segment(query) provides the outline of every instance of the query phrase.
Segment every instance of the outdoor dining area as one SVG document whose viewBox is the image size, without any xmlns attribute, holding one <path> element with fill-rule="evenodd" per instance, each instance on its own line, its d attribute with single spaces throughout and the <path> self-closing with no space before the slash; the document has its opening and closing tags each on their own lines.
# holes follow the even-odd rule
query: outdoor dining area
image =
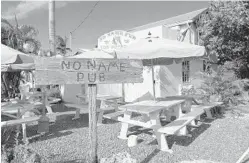
<svg viewBox="0 0 249 163">
<path fill-rule="evenodd" d="M 130 59 L 135 61 L 130 63 L 132 68 L 128 69 L 127 65 L 121 66 L 117 70 L 124 73 L 127 69 L 128 78 L 124 79 L 121 76 L 115 77 L 116 69 L 114 73 L 106 72 L 106 80 L 102 84 L 101 78 L 89 84 L 88 90 L 94 89 L 92 94 L 78 94 L 74 97 L 80 100 L 77 104 L 65 103 L 60 104 L 63 99 L 49 98 L 47 95 L 46 85 L 53 84 L 63 85 L 65 77 L 60 77 L 61 73 L 55 73 L 57 71 L 48 69 L 46 74 L 42 72 L 40 64 L 37 67 L 34 57 L 22 53 L 2 45 L 2 51 L 1 56 L 2 62 L 1 67 L 2 73 L 6 72 L 29 71 L 33 74 L 30 88 L 20 87 L 21 99 L 10 99 L 6 102 L 1 102 L 1 111 L 2 115 L 9 116 L 12 120 L 1 122 L 1 128 L 17 125 L 22 125 L 23 135 L 24 142 L 27 142 L 26 125 L 32 122 L 38 122 L 37 133 L 44 133 L 49 132 L 49 119 L 46 115 L 59 115 L 65 113 L 59 112 L 54 112 L 51 106 L 56 105 L 63 107 L 69 107 L 75 109 L 68 114 L 75 114 L 73 120 L 79 120 L 81 114 L 88 114 L 90 112 L 96 117 L 91 120 L 96 120 L 97 128 L 105 126 L 104 119 L 109 119 L 120 122 L 120 134 L 116 136 L 122 141 L 131 141 L 128 136 L 129 127 L 134 126 L 151 129 L 153 132 L 153 137 L 157 140 L 158 148 L 162 151 L 173 153 L 168 144 L 166 137 L 170 135 L 192 136 L 188 132 L 188 127 L 197 128 L 201 126 L 201 117 L 205 115 L 205 118 L 212 119 L 217 109 L 223 103 L 198 103 L 193 96 L 176 96 L 170 95 L 163 97 L 156 96 L 155 91 L 153 68 L 156 65 L 162 65 L 166 66 L 175 62 L 180 59 L 187 59 L 192 58 L 205 57 L 206 53 L 205 48 L 201 46 L 193 45 L 165 39 L 157 38 L 147 38 L 136 42 L 123 49 L 116 51 L 114 58 L 105 58 L 106 55 L 112 56 L 100 50 L 96 50 L 90 51 L 91 55 L 86 54 L 89 52 L 83 53 L 82 59 L 96 60 L 96 64 L 101 60 L 100 56 L 103 56 L 102 60 L 107 59 L 111 61 L 116 60 L 121 62 L 123 58 L 126 64 Z M 142 81 L 141 79 L 143 66 L 150 66 L 152 69 L 152 97 L 132 102 L 126 102 L 124 97 L 110 94 L 101 94 L 101 92 L 97 92 L 95 85 L 104 84 L 108 83 L 109 78 L 115 78 L 109 83 L 115 83 L 115 81 L 122 83 L 138 83 Z M 51 67 L 56 69 L 61 61 L 78 60 L 77 56 L 73 56 L 66 58 L 50 59 L 57 62 Z M 106 67 L 110 68 L 107 63 L 103 61 L 103 66 L 100 61 L 99 71 L 102 67 L 106 71 Z M 142 115 L 142 120 L 133 119 L 136 115 Z M 72 74 L 65 75 L 72 82 Z M 35 91 L 35 86 L 39 86 L 40 91 Z M 50 67 L 49 63 L 42 62 L 46 66 Z M 50 71 L 54 71 L 54 75 L 49 75 Z M 75 81 L 74 83 L 80 84 L 84 82 Z M 47 83 L 42 86 L 36 83 Z M 43 73 L 45 76 L 37 76 Z M 136 71 L 131 70 L 134 66 Z M 84 104 L 80 101 L 87 101 Z M 47 78 L 51 76 L 51 81 Z M 98 106 L 96 100 L 100 103 Z M 166 121 L 166 125 L 162 123 Z"/>
</svg>

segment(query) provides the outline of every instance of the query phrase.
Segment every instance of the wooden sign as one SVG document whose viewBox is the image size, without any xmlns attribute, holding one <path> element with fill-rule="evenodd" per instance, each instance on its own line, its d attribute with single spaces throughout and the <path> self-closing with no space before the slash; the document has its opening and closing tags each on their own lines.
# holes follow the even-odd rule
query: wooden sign
<svg viewBox="0 0 249 163">
<path fill-rule="evenodd" d="M 119 30 L 114 30 L 116 31 L 112 31 L 103 35 L 98 38 L 98 48 L 99 48 L 104 51 L 108 52 L 112 52 L 120 48 L 122 48 L 126 47 L 133 42 L 137 40 L 136 36 L 133 34 L 125 31 Z"/>
<path fill-rule="evenodd" d="M 54 58 L 34 57 L 36 70 L 35 73 L 35 84 L 38 85 L 63 84 L 81 84 L 85 83 L 89 84 L 108 83 L 136 83 L 143 82 L 142 73 L 143 72 L 142 61 L 138 60 L 120 59 L 92 59 L 70 58 Z"/>
</svg>

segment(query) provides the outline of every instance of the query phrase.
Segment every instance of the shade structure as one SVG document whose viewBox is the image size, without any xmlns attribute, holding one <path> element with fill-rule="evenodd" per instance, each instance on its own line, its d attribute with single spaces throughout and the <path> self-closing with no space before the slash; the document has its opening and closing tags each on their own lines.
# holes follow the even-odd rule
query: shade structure
<svg viewBox="0 0 249 163">
<path fill-rule="evenodd" d="M 144 39 L 141 39 L 125 48 L 123 48 L 116 52 L 117 54 L 117 58 L 125 58 L 136 59 L 140 59 L 144 60 L 144 65 L 149 64 L 151 63 L 145 60 L 149 60 L 153 59 L 153 63 L 157 65 L 168 64 L 172 64 L 174 60 L 177 61 L 177 60 L 181 60 L 183 58 L 191 58 L 200 57 L 204 56 L 206 52 L 204 46 L 200 46 L 181 42 L 173 40 L 166 39 L 160 38 L 148 38 Z"/>
<path fill-rule="evenodd" d="M 141 39 L 138 41 L 129 45 L 128 47 L 124 48 L 121 49 L 116 52 L 118 58 L 140 59 L 143 60 L 143 65 L 146 66 L 151 66 L 152 68 L 153 94 L 155 100 L 155 89 L 154 70 L 153 66 L 156 65 L 166 65 L 173 64 L 174 60 L 176 63 L 182 61 L 182 59 L 191 59 L 205 56 L 206 52 L 204 46 L 200 46 L 181 42 L 162 38 L 154 38 L 148 37 L 150 38 Z"/>
<path fill-rule="evenodd" d="M 114 58 L 114 56 L 101 50 L 95 49 L 94 50 L 84 51 L 86 52 L 81 52 L 80 54 L 68 57 L 69 58 Z"/>
<path fill-rule="evenodd" d="M 17 50 L 11 48 L 5 45 L 1 44 L 1 71 L 10 71 L 27 70 L 31 70 L 35 68 L 34 63 L 33 57 L 23 53 Z"/>
</svg>

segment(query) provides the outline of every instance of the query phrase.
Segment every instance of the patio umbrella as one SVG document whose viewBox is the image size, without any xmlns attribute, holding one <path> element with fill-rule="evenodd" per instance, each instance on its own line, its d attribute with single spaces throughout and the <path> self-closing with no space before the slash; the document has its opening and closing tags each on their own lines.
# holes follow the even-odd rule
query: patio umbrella
<svg viewBox="0 0 249 163">
<path fill-rule="evenodd" d="M 76 55 L 68 57 L 69 58 L 114 58 L 114 56 L 101 50 L 95 49 L 92 50 L 80 52 L 77 52 L 78 55 Z"/>
<path fill-rule="evenodd" d="M 8 71 L 28 70 L 30 70 L 34 69 L 34 61 L 32 57 L 17 50 L 11 48 L 5 45 L 1 44 L 1 71 L 5 72 Z"/>
<path fill-rule="evenodd" d="M 150 38 L 150 37 L 145 39 L 141 39 L 138 41 L 129 45 L 128 47 L 121 49 L 120 50 L 116 52 L 118 58 L 140 59 L 143 61 L 143 65 L 146 66 L 151 66 L 152 68 L 153 91 L 154 100 L 155 98 L 155 91 L 154 74 L 154 70 L 153 66 L 156 65 L 166 65 L 173 64 L 174 60 L 177 64 L 178 63 L 182 61 L 182 59 L 186 58 L 190 59 L 191 58 L 202 57 L 206 54 L 205 47 L 181 42 L 167 39 L 159 38 Z"/>
</svg>

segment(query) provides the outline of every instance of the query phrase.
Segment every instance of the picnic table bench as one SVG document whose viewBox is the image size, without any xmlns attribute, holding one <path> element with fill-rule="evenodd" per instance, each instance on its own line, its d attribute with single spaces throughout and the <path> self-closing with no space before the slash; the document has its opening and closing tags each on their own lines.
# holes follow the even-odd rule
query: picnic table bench
<svg viewBox="0 0 249 163">
<path fill-rule="evenodd" d="M 124 116 L 122 117 L 118 117 L 118 121 L 122 121 L 121 131 L 119 137 L 119 138 L 123 139 L 127 139 L 128 126 L 130 125 L 134 125 L 141 126 L 147 128 L 156 129 L 152 126 L 158 125 L 161 126 L 159 115 L 159 114 L 162 110 L 169 109 L 175 106 L 176 111 L 176 117 L 180 117 L 182 113 L 181 110 L 181 104 L 185 102 L 185 100 L 178 100 L 158 101 L 148 100 L 146 101 L 136 102 L 136 103 L 124 105 L 119 107 L 120 110 L 124 111 Z M 148 116 L 149 121 L 145 122 L 143 122 L 136 120 L 131 119 L 132 113 L 138 113 L 143 115 Z"/>
<path fill-rule="evenodd" d="M 160 140 L 158 143 L 159 144 L 159 148 L 163 151 L 166 151 L 172 153 L 172 150 L 168 148 L 167 142 L 165 138 L 165 136 L 170 135 L 175 135 L 173 134 L 189 136 L 186 127 L 185 130 L 181 130 L 184 132 L 179 133 L 179 131 L 188 125 L 188 126 L 193 127 L 197 127 L 195 123 L 194 125 L 193 123 L 196 119 L 199 120 L 201 115 L 205 113 L 206 113 L 207 117 L 213 119 L 213 117 L 211 113 L 211 109 L 212 109 L 223 104 L 222 102 L 215 102 L 217 103 L 212 103 L 208 105 L 192 105 L 191 110 L 192 111 L 188 113 L 166 125 L 160 128 L 158 128 L 157 133 Z"/>
<path fill-rule="evenodd" d="M 168 146 L 165 136 L 170 135 L 179 135 L 190 136 L 187 130 L 187 126 L 194 127 L 200 127 L 195 122 L 196 120 L 200 120 L 200 116 L 206 112 L 207 118 L 213 119 L 212 113 L 212 109 L 222 104 L 222 102 L 218 102 L 205 105 L 195 105 L 198 104 L 193 98 L 186 96 L 171 96 L 163 99 L 157 99 L 160 101 L 151 101 L 153 100 L 143 101 L 139 102 L 125 105 L 119 107 L 120 111 L 112 113 L 105 115 L 106 118 L 114 119 L 122 122 L 120 134 L 118 137 L 122 139 L 127 139 L 127 134 L 129 125 L 141 126 L 141 127 L 153 129 L 154 134 L 157 138 L 158 144 L 160 150 L 165 151 L 171 153 L 173 152 Z M 176 116 L 176 120 L 172 121 L 166 125 L 162 126 L 160 121 L 159 116 L 160 111 L 164 110 L 168 110 L 170 109 L 174 109 Z M 131 119 L 132 113 L 137 113 L 148 116 L 149 120 L 145 122 L 140 121 Z M 182 108 L 183 104 L 188 101 L 192 101 L 194 105 L 191 105 L 191 109 L 185 114 L 182 113 Z M 120 116 L 123 115 L 123 117 Z"/>
<path fill-rule="evenodd" d="M 97 110 L 99 112 L 98 117 L 98 123 L 99 125 L 102 124 L 103 118 L 107 118 L 110 119 L 116 117 L 117 113 L 116 113 L 105 115 L 105 111 L 109 110 L 113 110 L 118 111 L 118 100 L 122 98 L 121 96 L 103 95 L 97 95 L 97 100 L 99 100 L 101 101 L 100 106 Z M 75 116 L 74 120 L 75 119 L 79 118 L 80 110 L 82 109 L 82 105 L 80 105 L 75 108 L 77 108 Z M 80 99 L 81 98 L 87 98 L 87 95 L 81 94 L 77 94 L 76 97 Z M 112 115 L 115 114 L 115 116 Z"/>
</svg>

